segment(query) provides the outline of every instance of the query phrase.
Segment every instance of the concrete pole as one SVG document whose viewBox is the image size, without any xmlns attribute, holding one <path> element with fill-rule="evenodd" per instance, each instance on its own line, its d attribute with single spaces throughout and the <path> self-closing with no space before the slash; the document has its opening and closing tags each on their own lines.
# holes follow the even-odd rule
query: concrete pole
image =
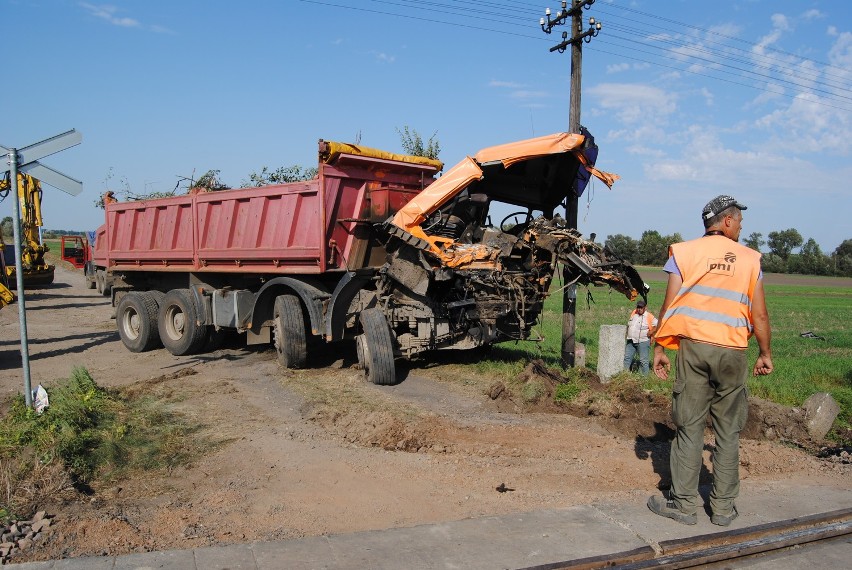
<svg viewBox="0 0 852 570">
<path fill-rule="evenodd" d="M 564 367 L 573 367 L 575 363 L 575 337 L 576 285 L 570 285 L 563 290 L 562 350 L 561 355 L 562 362 Z M 582 52 L 582 40 L 571 43 L 571 74 L 569 116 L 569 133 L 579 133 L 580 127 Z M 578 222 L 578 207 L 579 199 L 577 195 L 575 179 L 566 201 L 566 221 L 569 228 L 577 228 Z M 582 28 L 582 15 L 579 6 L 580 0 L 573 0 L 572 4 L 576 9 L 572 19 L 572 37 L 578 36 Z M 563 280 L 566 284 L 571 279 L 568 270 L 563 268 Z"/>
<path fill-rule="evenodd" d="M 21 239 L 22 232 L 20 227 L 21 213 L 18 185 L 18 158 L 16 148 L 11 148 L 8 155 L 10 169 L 11 185 L 10 191 L 13 198 L 13 231 L 15 250 L 15 258 L 17 293 L 17 299 L 20 328 L 22 364 L 24 376 L 24 394 L 27 407 L 32 407 L 32 394 L 28 352 L 28 345 L 23 278 Z"/>
</svg>

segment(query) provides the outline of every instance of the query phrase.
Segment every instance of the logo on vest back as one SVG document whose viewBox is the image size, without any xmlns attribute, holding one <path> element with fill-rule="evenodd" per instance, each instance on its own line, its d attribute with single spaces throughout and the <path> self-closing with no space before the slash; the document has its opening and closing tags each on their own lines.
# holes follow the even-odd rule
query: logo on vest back
<svg viewBox="0 0 852 570">
<path fill-rule="evenodd" d="M 734 264 L 736 260 L 736 255 L 732 252 L 727 252 L 723 258 L 712 258 L 708 259 L 708 272 L 721 275 L 732 276 L 734 273 Z"/>
</svg>

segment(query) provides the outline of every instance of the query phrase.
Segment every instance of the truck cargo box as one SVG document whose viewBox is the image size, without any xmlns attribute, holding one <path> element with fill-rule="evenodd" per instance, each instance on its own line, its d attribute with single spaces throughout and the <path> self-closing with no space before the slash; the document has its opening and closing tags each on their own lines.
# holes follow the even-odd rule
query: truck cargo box
<svg viewBox="0 0 852 570">
<path fill-rule="evenodd" d="M 379 266 L 386 260 L 380 245 L 370 238 L 370 225 L 385 221 L 432 181 L 442 166 L 440 161 L 392 154 L 356 146 L 320 141 L 320 159 L 317 177 L 312 180 L 275 185 L 210 192 L 198 191 L 175 197 L 127 202 L 111 202 L 106 205 L 106 224 L 99 229 L 95 256 L 97 264 L 115 272 L 153 271 L 160 272 L 285 274 L 314 274 Z"/>
</svg>

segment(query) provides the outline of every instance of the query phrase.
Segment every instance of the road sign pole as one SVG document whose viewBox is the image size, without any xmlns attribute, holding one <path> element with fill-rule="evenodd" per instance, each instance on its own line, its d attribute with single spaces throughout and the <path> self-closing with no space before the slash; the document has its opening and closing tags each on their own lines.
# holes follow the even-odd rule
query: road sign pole
<svg viewBox="0 0 852 570">
<path fill-rule="evenodd" d="M 0 145 L 0 154 L 8 153 L 9 171 L 11 175 L 11 189 L 14 207 L 13 228 L 15 244 L 17 293 L 20 327 L 22 364 L 24 376 L 24 387 L 26 406 L 32 407 L 32 395 L 25 307 L 25 294 L 23 282 L 23 275 L 21 241 L 21 208 L 18 190 L 18 173 L 27 174 L 36 178 L 69 194 L 76 196 L 82 191 L 82 182 L 44 165 L 40 164 L 38 160 L 81 143 L 82 135 L 73 129 L 66 132 L 22 148 L 8 148 Z"/>
<path fill-rule="evenodd" d="M 21 241 L 22 234 L 20 225 L 21 213 L 18 185 L 18 156 L 16 148 L 10 148 L 8 155 L 11 184 L 10 191 L 12 195 L 14 208 L 13 223 L 13 231 L 15 250 L 15 258 L 17 293 L 17 299 L 20 328 L 22 366 L 24 375 L 24 395 L 27 408 L 32 406 L 32 399 L 31 380 L 29 364 L 28 341 L 25 306 L 25 294 L 23 280 L 23 275 Z"/>
</svg>

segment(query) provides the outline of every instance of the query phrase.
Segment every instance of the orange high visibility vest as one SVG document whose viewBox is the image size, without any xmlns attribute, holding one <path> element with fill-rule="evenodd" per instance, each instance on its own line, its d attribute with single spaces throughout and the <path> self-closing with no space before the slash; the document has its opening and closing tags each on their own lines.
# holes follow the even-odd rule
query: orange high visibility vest
<svg viewBox="0 0 852 570">
<path fill-rule="evenodd" d="M 662 317 L 655 336 L 657 342 L 667 348 L 677 349 L 682 338 L 733 348 L 747 348 L 749 339 L 753 333 L 751 309 L 754 292 L 760 272 L 760 253 L 722 236 L 706 236 L 691 241 L 674 244 L 670 247 L 670 255 L 674 256 L 683 280 L 682 286 Z"/>
<path fill-rule="evenodd" d="M 646 323 L 646 328 L 651 329 L 654 317 L 650 312 L 646 310 L 644 315 Z M 637 314 L 637 310 L 635 309 L 629 314 L 628 323 L 633 317 L 633 316 Z"/>
</svg>

